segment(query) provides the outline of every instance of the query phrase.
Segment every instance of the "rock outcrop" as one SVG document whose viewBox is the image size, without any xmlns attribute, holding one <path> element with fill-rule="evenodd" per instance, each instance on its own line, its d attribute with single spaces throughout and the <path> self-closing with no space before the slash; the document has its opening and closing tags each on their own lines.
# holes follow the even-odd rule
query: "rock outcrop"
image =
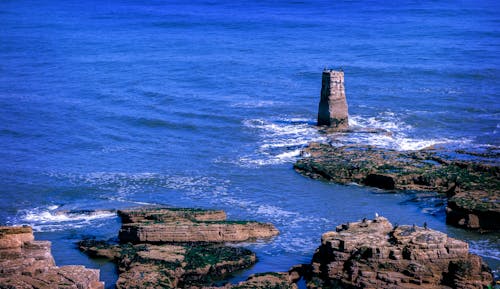
<svg viewBox="0 0 500 289">
<path fill-rule="evenodd" d="M 378 217 L 373 220 L 365 220 L 358 222 L 344 224 L 337 227 L 335 232 L 328 232 L 323 235 L 321 245 L 314 254 L 310 274 L 308 278 L 308 288 L 364 288 L 479 288 L 487 288 L 493 284 L 493 277 L 490 270 L 482 261 L 480 257 L 469 253 L 467 243 L 449 237 L 443 233 L 429 229 L 415 226 L 404 226 L 394 227 L 386 218 Z"/>
<path fill-rule="evenodd" d="M 235 285 L 229 284 L 223 287 L 217 287 L 220 289 L 260 289 L 258 288 L 267 289 L 299 289 L 296 283 L 301 277 L 288 272 L 270 272 L 268 273 L 255 274 L 251 276 L 245 281 L 239 283 Z"/>
<path fill-rule="evenodd" d="M 344 83 L 344 73 L 340 71 L 329 70 L 325 69 L 322 74 L 322 80 L 321 97 L 318 110 L 318 126 L 326 125 L 333 130 L 344 130 L 348 129 L 348 109 L 345 92 Z"/>
<path fill-rule="evenodd" d="M 322 243 L 315 253 L 311 264 L 296 265 L 287 272 L 271 272 L 252 275 L 245 281 L 234 284 L 217 285 L 226 277 L 235 271 L 248 268 L 257 261 L 254 253 L 244 248 L 225 245 L 218 239 L 213 242 L 146 242 L 132 243 L 128 242 L 114 243 L 105 241 L 87 240 L 80 242 L 80 249 L 92 257 L 103 257 L 115 261 L 118 265 L 120 274 L 116 285 L 118 289 L 133 288 L 167 288 L 240 289 L 255 288 L 298 289 L 297 282 L 301 279 L 305 280 L 308 288 L 431 288 L 439 289 L 454 288 L 487 288 L 493 283 L 493 276 L 480 257 L 469 253 L 468 243 L 451 238 L 440 232 L 415 226 L 393 226 L 386 218 L 378 217 L 373 220 L 365 220 L 338 226 L 335 232 L 327 232 L 322 237 Z M 226 217 L 224 212 L 186 209 L 154 208 L 144 208 L 120 211 L 120 215 L 125 224 L 162 224 L 192 222 L 192 227 L 199 222 L 225 222 Z M 182 228 L 182 235 L 187 231 Z"/>
<path fill-rule="evenodd" d="M 116 284 L 117 288 L 199 288 L 212 285 L 213 282 L 219 280 L 236 271 L 248 268 L 256 262 L 255 253 L 240 247 L 224 245 L 223 242 L 235 242 L 275 236 L 280 232 L 272 225 L 255 222 L 238 222 L 226 220 L 226 215 L 223 211 L 194 209 L 162 208 L 141 208 L 136 209 L 117 211 L 122 220 L 122 227 L 119 233 L 119 244 L 102 241 L 84 240 L 79 245 L 81 250 L 94 257 L 103 257 L 115 261 L 119 268 L 119 278 Z"/>
<path fill-rule="evenodd" d="M 447 210 L 447 223 L 457 226 L 471 229 L 500 230 L 500 167 L 494 164 L 486 164 L 469 161 L 448 159 L 440 156 L 437 152 L 432 150 L 410 151 L 405 152 L 366 146 L 348 146 L 336 147 L 328 144 L 312 143 L 302 153 L 304 157 L 296 162 L 294 166 L 295 170 L 312 178 L 319 178 L 344 184 L 357 183 L 389 190 L 403 190 L 434 191 L 444 194 L 449 198 Z"/>
<path fill-rule="evenodd" d="M 232 272 L 247 268 L 256 263 L 256 257 L 254 253 L 244 248 L 210 244 L 163 244 L 159 245 L 145 244 L 110 244 L 102 241 L 86 240 L 79 243 L 80 249 L 91 256 L 108 258 L 117 262 L 120 275 L 116 284 L 116 288 L 175 288 L 200 287 L 215 280 L 220 280 Z"/>
<path fill-rule="evenodd" d="M 0 288 L 47 288 L 104 289 L 104 283 L 99 281 L 99 270 L 93 269 L 88 269 L 83 266 L 67 266 L 57 267 L 51 254 L 51 243 L 48 241 L 35 241 L 32 229 L 31 227 L 24 226 L 22 227 L 0 227 Z"/>
<path fill-rule="evenodd" d="M 191 209 L 163 209 L 126 210 L 120 211 L 118 213 L 122 220 L 122 226 L 119 233 L 119 237 L 122 242 L 140 243 L 147 242 L 151 243 L 166 242 L 239 242 L 248 240 L 262 238 L 268 238 L 278 234 L 278 230 L 271 224 L 248 221 L 227 221 L 224 211 L 201 210 Z"/>
</svg>

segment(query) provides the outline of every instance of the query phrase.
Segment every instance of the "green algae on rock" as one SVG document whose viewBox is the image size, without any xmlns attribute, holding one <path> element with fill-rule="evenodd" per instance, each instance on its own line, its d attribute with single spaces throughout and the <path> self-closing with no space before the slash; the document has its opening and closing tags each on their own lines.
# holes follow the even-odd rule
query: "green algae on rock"
<svg viewBox="0 0 500 289">
<path fill-rule="evenodd" d="M 224 245 L 220 242 L 166 242 L 114 243 L 92 240 L 81 241 L 79 245 L 81 250 L 91 256 L 108 258 L 117 263 L 119 268 L 119 278 L 116 285 L 118 289 L 133 288 L 152 288 L 254 289 L 298 289 L 297 282 L 301 279 L 305 280 L 309 289 L 318 288 L 385 288 L 485 288 L 493 283 L 491 271 L 481 258 L 469 252 L 468 243 L 451 238 L 440 232 L 415 226 L 394 226 L 386 219 L 380 216 L 374 219 L 343 224 L 337 227 L 336 231 L 323 234 L 321 245 L 316 251 L 310 264 L 296 265 L 287 272 L 271 272 L 254 274 L 245 281 L 234 284 L 219 285 L 224 278 L 236 271 L 250 267 L 257 261 L 254 253 L 244 248 Z M 121 214 L 134 216 L 136 222 L 150 224 L 150 219 L 162 220 L 166 222 L 179 222 L 178 214 L 182 211 L 183 218 L 193 220 L 194 216 L 184 216 L 185 210 L 178 210 L 174 213 L 167 208 L 132 210 Z M 192 211 L 200 217 L 204 212 Z M 165 216 L 158 216 L 160 210 Z M 173 213 L 176 217 L 168 219 Z M 149 217 L 153 211 L 155 216 Z M 213 210 L 206 213 L 213 214 Z M 124 219 L 131 220 L 131 216 Z"/>
<path fill-rule="evenodd" d="M 224 278 L 230 273 L 250 267 L 256 262 L 256 255 L 248 249 L 237 247 L 225 246 L 217 244 L 200 243 L 182 244 L 163 244 L 159 245 L 147 244 L 109 244 L 101 241 L 85 240 L 79 243 L 80 249 L 91 256 L 108 258 L 115 261 L 118 265 L 120 274 L 117 283 L 117 288 L 178 288 L 194 286 L 202 286 Z"/>
<path fill-rule="evenodd" d="M 82 251 L 93 257 L 105 257 L 117 263 L 119 268 L 119 278 L 116 284 L 117 288 L 195 288 L 207 286 L 211 286 L 214 281 L 220 280 L 233 272 L 248 268 L 254 264 L 257 259 L 254 253 L 247 249 L 222 244 L 226 242 L 245 241 L 258 238 L 268 238 L 278 234 L 278 230 L 271 224 L 248 221 L 227 221 L 225 212 L 218 210 L 207 210 L 184 208 L 160 208 L 149 207 L 117 211 L 122 220 L 122 227 L 119 233 L 120 244 L 109 243 L 104 241 L 86 240 L 80 242 L 79 246 Z"/>
<path fill-rule="evenodd" d="M 303 157 L 296 162 L 294 166 L 295 170 L 304 175 L 312 178 L 328 180 L 344 184 L 355 183 L 376 187 L 388 190 L 403 190 L 434 191 L 445 194 L 449 199 L 447 210 L 447 223 L 457 226 L 471 229 L 500 230 L 500 173 L 500 167 L 496 164 L 489 164 L 470 161 L 449 159 L 442 156 L 435 150 L 405 151 L 399 151 L 368 146 L 358 145 L 336 147 L 328 144 L 312 143 L 302 151 Z"/>
</svg>

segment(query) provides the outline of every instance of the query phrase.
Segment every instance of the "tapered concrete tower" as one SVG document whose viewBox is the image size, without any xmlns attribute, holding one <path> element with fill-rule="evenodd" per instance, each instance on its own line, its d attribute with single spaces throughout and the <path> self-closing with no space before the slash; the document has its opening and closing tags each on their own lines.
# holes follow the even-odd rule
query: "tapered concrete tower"
<svg viewBox="0 0 500 289">
<path fill-rule="evenodd" d="M 336 130 L 344 130 L 348 129 L 348 108 L 345 94 L 344 81 L 344 72 L 325 69 L 322 74 L 322 78 L 321 99 L 319 104 L 318 117 L 318 125 L 325 125 Z"/>
</svg>

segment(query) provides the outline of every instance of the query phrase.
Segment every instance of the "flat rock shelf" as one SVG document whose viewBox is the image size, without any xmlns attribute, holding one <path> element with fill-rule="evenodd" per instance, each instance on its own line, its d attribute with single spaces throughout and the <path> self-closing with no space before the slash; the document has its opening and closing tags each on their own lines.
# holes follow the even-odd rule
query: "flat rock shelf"
<svg viewBox="0 0 500 289">
<path fill-rule="evenodd" d="M 445 195 L 448 199 L 446 210 L 448 224 L 469 229 L 492 230 L 500 230 L 500 169 L 493 156 L 492 163 L 457 159 L 443 156 L 439 150 L 430 149 L 415 151 L 399 151 L 361 145 L 338 146 L 322 143 L 312 143 L 302 151 L 302 157 L 293 165 L 296 171 L 306 176 L 317 179 L 322 179 L 343 184 L 356 183 L 388 190 L 400 190 L 433 191 Z"/>
</svg>

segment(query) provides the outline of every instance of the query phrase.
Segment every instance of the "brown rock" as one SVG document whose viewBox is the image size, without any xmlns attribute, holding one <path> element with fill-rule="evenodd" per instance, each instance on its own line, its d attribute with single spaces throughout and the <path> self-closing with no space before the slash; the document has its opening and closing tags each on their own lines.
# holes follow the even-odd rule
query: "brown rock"
<svg viewBox="0 0 500 289">
<path fill-rule="evenodd" d="M 118 263 L 120 275 L 116 285 L 119 288 L 180 288 L 199 287 L 221 279 L 235 271 L 247 268 L 256 263 L 256 257 L 254 253 L 244 248 L 225 246 L 219 244 L 183 243 L 154 245 L 150 244 L 119 244 L 114 245 L 99 241 L 87 240 L 79 243 L 81 250 L 92 256 L 109 258 Z"/>
<path fill-rule="evenodd" d="M 221 279 L 235 271 L 247 268 L 256 262 L 255 253 L 243 248 L 222 245 L 223 242 L 232 242 L 245 241 L 251 239 L 271 237 L 277 235 L 278 231 L 273 225 L 246 221 L 227 221 L 225 212 L 216 210 L 207 210 L 180 208 L 157 208 L 149 207 L 117 211 L 122 220 L 122 227 L 119 232 L 120 244 L 111 244 L 103 241 L 89 240 L 81 241 L 79 245 L 81 250 L 91 256 L 108 258 L 118 263 L 119 271 L 119 278 L 116 284 L 117 288 L 196 288 L 212 285 L 213 281 Z"/>
<path fill-rule="evenodd" d="M 379 217 L 373 220 L 366 220 L 338 226 L 336 232 L 327 232 L 322 237 L 322 243 L 314 255 L 311 267 L 312 272 L 308 282 L 308 288 L 318 288 L 332 286 L 339 286 L 347 288 L 477 288 L 485 288 L 493 283 L 493 277 L 490 271 L 481 258 L 468 252 L 468 244 L 449 237 L 445 234 L 440 232 L 415 226 L 404 226 L 394 227 L 384 217 Z"/>
<path fill-rule="evenodd" d="M 281 272 L 277 273 L 269 273 L 255 274 L 249 277 L 246 281 L 238 283 L 237 285 L 232 285 L 226 286 L 226 288 L 237 289 L 254 289 L 258 288 L 275 289 L 298 289 L 297 285 L 290 275 L 290 274 L 286 272 Z"/>
<path fill-rule="evenodd" d="M 142 243 L 145 242 L 155 243 L 168 242 L 239 242 L 251 239 L 268 238 L 279 234 L 278 230 L 271 224 L 247 221 L 225 221 L 225 212 L 221 211 L 183 209 L 156 208 L 152 209 L 141 209 L 137 211 L 119 211 L 119 214 L 125 222 L 134 222 L 132 223 L 124 223 L 119 233 L 120 242 Z"/>
<path fill-rule="evenodd" d="M 46 241 L 35 241 L 31 227 L 0 227 L 0 288 L 77 288 L 100 289 L 104 288 L 104 283 L 99 281 L 99 270 L 93 269 L 88 269 L 82 266 L 67 266 L 57 267 L 51 254 L 50 249 L 50 242 Z"/>
<path fill-rule="evenodd" d="M 185 208 L 173 208 L 151 207 L 146 207 L 142 208 L 119 210 L 118 212 L 123 224 L 130 223 L 149 222 L 147 221 L 158 222 L 168 222 L 180 220 L 201 221 L 226 221 L 226 213 L 221 210 L 209 210 Z"/>
</svg>

